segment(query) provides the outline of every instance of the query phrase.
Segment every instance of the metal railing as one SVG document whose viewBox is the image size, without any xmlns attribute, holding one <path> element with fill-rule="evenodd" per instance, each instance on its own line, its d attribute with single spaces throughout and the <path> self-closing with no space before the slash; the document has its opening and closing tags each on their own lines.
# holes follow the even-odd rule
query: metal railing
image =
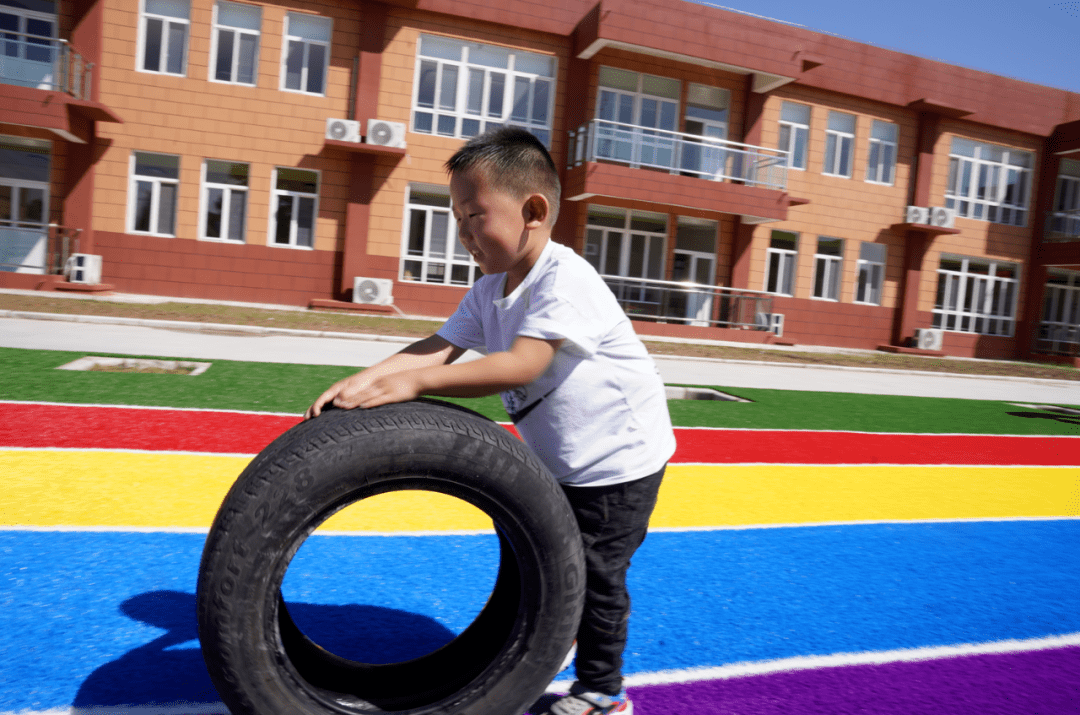
<svg viewBox="0 0 1080 715">
<path fill-rule="evenodd" d="M 1058 241 L 1075 241 L 1080 240 L 1080 208 L 1075 210 L 1048 212 L 1047 216 L 1045 236 L 1047 240 Z"/>
<path fill-rule="evenodd" d="M 1034 352 L 1042 354 L 1071 356 L 1075 357 L 1080 356 L 1080 326 L 1050 321 L 1043 321 L 1038 328 L 1034 348 Z"/>
<path fill-rule="evenodd" d="M 79 239 L 82 229 L 65 227 L 50 223 L 47 227 L 7 226 L 0 226 L 0 272 L 8 272 L 58 275 L 63 273 L 66 262 L 71 254 L 79 252 Z"/>
<path fill-rule="evenodd" d="M 604 161 L 625 164 L 635 168 L 657 169 L 714 181 L 740 182 L 746 185 L 778 190 L 786 189 L 788 155 L 784 151 L 702 136 L 625 124 L 606 120 L 594 119 L 570 133 L 570 167 L 587 162 Z"/>
<path fill-rule="evenodd" d="M 612 291 L 626 314 L 633 319 L 693 325 L 763 330 L 769 329 L 774 295 L 762 292 L 687 282 L 678 282 L 607 275 L 601 275 L 603 279 Z"/>
<path fill-rule="evenodd" d="M 21 32 L 2 31 L 0 35 L 0 83 L 63 92 L 83 101 L 91 99 L 92 65 L 65 40 L 38 36 Z"/>
</svg>

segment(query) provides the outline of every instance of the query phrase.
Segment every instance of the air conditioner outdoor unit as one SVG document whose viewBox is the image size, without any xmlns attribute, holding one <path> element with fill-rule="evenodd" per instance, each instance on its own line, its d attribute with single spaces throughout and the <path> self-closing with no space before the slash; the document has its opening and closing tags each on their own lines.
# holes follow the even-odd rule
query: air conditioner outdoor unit
<svg viewBox="0 0 1080 715">
<path fill-rule="evenodd" d="M 930 222 L 933 226 L 941 228 L 953 228 L 954 226 L 957 213 L 955 209 L 940 207 L 933 207 L 930 211 Z"/>
<path fill-rule="evenodd" d="M 930 210 L 926 207 L 910 205 L 906 207 L 905 218 L 905 223 L 914 224 L 925 224 L 929 222 Z"/>
<path fill-rule="evenodd" d="M 920 329 L 916 331 L 916 340 L 918 348 L 924 350 L 940 351 L 943 344 L 943 337 L 944 331 L 940 329 Z"/>
<path fill-rule="evenodd" d="M 405 148 L 405 127 L 404 123 L 373 119 L 369 119 L 367 125 L 366 142 L 372 145 Z"/>
<path fill-rule="evenodd" d="M 328 118 L 327 121 L 325 138 L 330 140 L 354 142 L 361 142 L 360 131 L 360 122 L 353 120 Z"/>
<path fill-rule="evenodd" d="M 70 283 L 98 284 L 101 282 L 102 264 L 102 256 L 77 253 L 71 255 L 67 260 L 64 270 L 64 274 Z"/>
<path fill-rule="evenodd" d="M 784 314 L 759 312 L 755 316 L 755 323 L 759 328 L 771 332 L 778 337 L 783 337 Z"/>
<path fill-rule="evenodd" d="M 389 279 L 354 277 L 353 302 L 372 305 L 388 305 L 393 303 L 392 293 L 393 281 Z"/>
</svg>

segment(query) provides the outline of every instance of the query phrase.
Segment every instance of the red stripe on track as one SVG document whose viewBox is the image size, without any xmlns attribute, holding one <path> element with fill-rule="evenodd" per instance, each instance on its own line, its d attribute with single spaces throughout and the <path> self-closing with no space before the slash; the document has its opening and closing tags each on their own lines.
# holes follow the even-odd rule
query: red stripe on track
<svg viewBox="0 0 1080 715">
<path fill-rule="evenodd" d="M 676 428 L 678 447 L 672 463 L 881 464 L 1013 465 L 1020 466 L 1080 466 L 1080 439 L 1069 437 L 1029 437 L 980 435 L 891 434 Z M 263 415 L 230 412 L 19 403 L 1 403 L 0 408 L 0 446 L 30 448 L 119 449 L 254 454 L 300 420 L 299 416 Z"/>
</svg>

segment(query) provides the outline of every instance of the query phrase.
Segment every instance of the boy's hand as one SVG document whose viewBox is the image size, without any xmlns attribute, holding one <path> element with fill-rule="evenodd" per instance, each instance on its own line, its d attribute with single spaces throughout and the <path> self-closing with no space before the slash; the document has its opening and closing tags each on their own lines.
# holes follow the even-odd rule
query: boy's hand
<svg viewBox="0 0 1080 715">
<path fill-rule="evenodd" d="M 403 371 L 370 379 L 362 372 L 339 381 L 326 390 L 305 413 L 304 419 L 308 420 L 318 416 L 327 403 L 343 409 L 369 408 L 396 402 L 404 402 L 414 399 L 420 395 L 420 382 L 415 371 Z"/>
</svg>

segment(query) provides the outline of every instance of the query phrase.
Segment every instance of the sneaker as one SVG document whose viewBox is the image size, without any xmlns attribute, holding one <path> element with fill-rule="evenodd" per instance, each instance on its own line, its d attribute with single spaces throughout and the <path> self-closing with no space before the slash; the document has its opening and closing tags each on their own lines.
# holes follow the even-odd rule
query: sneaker
<svg viewBox="0 0 1080 715">
<path fill-rule="evenodd" d="M 556 701 L 552 704 L 549 711 L 551 715 L 633 715 L 633 706 L 624 688 L 617 696 L 609 696 L 598 692 L 585 690 L 576 681 L 571 688 L 570 693 Z"/>
</svg>

